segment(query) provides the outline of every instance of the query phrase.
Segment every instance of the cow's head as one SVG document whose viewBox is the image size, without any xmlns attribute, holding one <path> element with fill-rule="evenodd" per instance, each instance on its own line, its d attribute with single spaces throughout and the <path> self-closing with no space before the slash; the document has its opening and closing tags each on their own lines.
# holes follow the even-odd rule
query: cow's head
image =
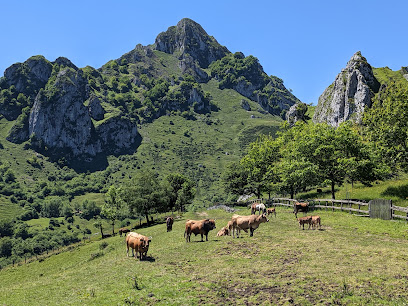
<svg viewBox="0 0 408 306">
<path fill-rule="evenodd" d="M 140 240 L 141 244 L 142 242 L 142 247 L 145 248 L 147 248 L 148 250 L 149 246 L 149 245 L 151 241 L 151 237 L 141 237 Z"/>
<path fill-rule="evenodd" d="M 262 213 L 264 214 L 258 216 L 258 220 L 262 223 L 263 222 L 269 222 L 269 219 L 267 217 L 265 213 Z"/>
<path fill-rule="evenodd" d="M 216 228 L 215 224 L 215 220 L 213 219 L 207 219 L 206 222 L 209 226 L 210 231 L 211 230 Z"/>
</svg>

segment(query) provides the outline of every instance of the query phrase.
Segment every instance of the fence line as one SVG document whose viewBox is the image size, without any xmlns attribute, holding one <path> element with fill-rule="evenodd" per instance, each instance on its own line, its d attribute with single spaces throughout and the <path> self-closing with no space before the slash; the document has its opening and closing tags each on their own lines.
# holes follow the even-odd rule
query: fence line
<svg viewBox="0 0 408 306">
<path fill-rule="evenodd" d="M 364 216 L 372 216 L 372 210 L 371 206 L 375 201 L 373 200 L 368 203 L 367 202 L 352 200 L 345 200 L 323 199 L 315 199 L 311 200 L 301 200 L 308 203 L 311 210 L 318 208 L 319 209 L 329 210 L 334 211 L 338 210 L 343 211 L 347 211 L 351 214 L 352 213 L 356 213 L 361 214 Z M 295 202 L 300 202 L 300 200 L 287 198 L 279 198 L 275 198 L 267 199 L 254 199 L 246 202 L 246 205 L 249 206 L 253 203 L 260 202 L 264 203 L 268 206 L 276 206 L 293 207 Z M 391 219 L 403 219 L 408 221 L 408 207 L 394 206 L 390 200 L 388 211 L 389 211 Z M 397 212 L 404 213 L 404 215 L 400 214 L 397 214 Z"/>
</svg>

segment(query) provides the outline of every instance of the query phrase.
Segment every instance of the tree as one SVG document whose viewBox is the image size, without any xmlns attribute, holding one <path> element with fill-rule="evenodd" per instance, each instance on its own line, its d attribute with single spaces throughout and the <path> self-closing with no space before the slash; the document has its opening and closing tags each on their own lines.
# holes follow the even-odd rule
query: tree
<svg viewBox="0 0 408 306">
<path fill-rule="evenodd" d="M 82 203 L 82 212 L 81 217 L 87 220 L 89 220 L 96 217 L 97 216 L 99 216 L 101 212 L 101 208 L 97 206 L 95 202 L 94 201 L 90 201 L 86 200 Z"/>
<path fill-rule="evenodd" d="M 62 205 L 62 201 L 58 198 L 53 198 L 45 201 L 42 208 L 41 213 L 43 217 L 53 218 L 54 217 L 59 217 L 60 215 L 60 210 Z"/>
<path fill-rule="evenodd" d="M 390 83 L 386 87 L 382 87 L 374 100 L 372 107 L 365 112 L 363 119 L 365 126 L 365 132 L 368 140 L 373 143 L 382 160 L 384 161 L 395 171 L 401 168 L 406 171 L 408 168 L 408 92 L 405 79 L 403 81 Z"/>
<path fill-rule="evenodd" d="M 103 232 L 103 226 L 102 221 L 99 217 L 93 224 L 94 227 L 99 229 L 101 233 L 101 237 L 103 238 L 104 237 Z"/>
<path fill-rule="evenodd" d="M 244 170 L 248 174 L 247 181 L 247 185 L 248 189 L 255 193 L 258 198 L 260 198 L 263 192 L 268 190 L 270 183 L 277 180 L 277 170 L 275 167 L 280 158 L 280 143 L 269 136 L 261 136 L 258 140 L 251 144 L 248 153 L 241 159 L 240 163 Z"/>
<path fill-rule="evenodd" d="M 0 238 L 3 237 L 8 236 L 12 236 L 14 232 L 14 225 L 12 221 L 11 220 L 7 220 L 3 219 L 4 220 L 0 220 Z"/>
<path fill-rule="evenodd" d="M 146 217 L 147 224 L 150 224 L 149 215 L 154 212 L 165 211 L 167 207 L 168 200 L 166 196 L 165 189 L 160 185 L 156 174 L 148 170 L 140 173 L 133 180 L 128 182 L 122 189 L 121 193 L 121 197 L 128 206 L 130 211 L 142 215 Z"/>
<path fill-rule="evenodd" d="M 318 177 L 320 182 L 327 183 L 331 185 L 332 198 L 335 199 L 335 186 L 343 183 L 347 177 L 353 177 L 354 180 L 359 180 L 366 183 L 375 180 L 377 177 L 374 170 L 374 164 L 369 160 L 371 159 L 367 145 L 363 142 L 356 129 L 354 129 L 351 122 L 344 122 L 336 129 L 324 123 L 320 124 L 311 125 L 300 123 L 295 126 L 291 132 L 298 154 L 306 161 L 316 166 Z M 360 169 L 355 172 L 355 168 Z M 363 168 L 366 171 L 359 170 Z"/>
<path fill-rule="evenodd" d="M 194 198 L 195 192 L 194 185 L 192 181 L 186 177 L 181 174 L 177 173 L 174 173 L 167 175 L 166 180 L 168 184 L 168 193 L 169 203 L 168 208 L 172 210 L 177 209 L 183 210 L 185 204 L 186 204 Z"/>
<path fill-rule="evenodd" d="M 224 185 L 225 192 L 231 193 L 235 195 L 242 195 L 246 193 L 248 188 L 247 189 L 248 179 L 248 173 L 240 163 L 241 162 L 234 162 L 229 164 L 226 169 L 222 176 L 222 180 Z"/>
<path fill-rule="evenodd" d="M 112 229 L 112 235 L 114 235 L 114 229 L 115 221 L 118 219 L 120 208 L 121 210 L 122 202 L 119 196 L 120 190 L 116 189 L 116 187 L 112 186 L 110 186 L 106 194 L 105 195 L 105 203 L 103 204 L 101 213 L 102 215 L 103 216 L 111 221 Z"/>
</svg>

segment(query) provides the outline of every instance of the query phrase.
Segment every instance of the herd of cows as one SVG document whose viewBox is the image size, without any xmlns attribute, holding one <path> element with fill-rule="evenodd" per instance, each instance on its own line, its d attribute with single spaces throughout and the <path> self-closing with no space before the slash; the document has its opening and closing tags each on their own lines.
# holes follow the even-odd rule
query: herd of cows
<svg viewBox="0 0 408 306">
<path fill-rule="evenodd" d="M 234 214 L 228 224 L 221 229 L 217 234 L 217 236 L 230 236 L 239 238 L 240 232 L 242 230 L 246 232 L 250 231 L 250 235 L 252 238 L 254 231 L 259 227 L 260 223 L 269 222 L 268 215 L 274 214 L 276 219 L 276 211 L 274 207 L 268 208 L 262 203 L 253 203 L 251 206 L 251 215 L 245 216 Z M 141 260 L 147 256 L 147 252 L 152 238 L 133 232 L 126 228 L 118 229 L 121 237 L 123 233 L 126 234 L 127 257 L 129 254 L 129 249 L 132 249 L 132 257 L 138 258 Z M 208 241 L 208 233 L 212 230 L 216 228 L 214 219 L 204 219 L 202 220 L 187 220 L 185 226 L 184 238 L 186 239 L 186 242 L 190 242 L 191 233 L 192 234 L 196 235 L 201 234 L 201 240 L 202 242 L 205 235 L 206 241 Z M 306 214 L 309 210 L 309 203 L 298 203 L 300 202 L 294 204 L 294 213 L 300 226 L 304 231 L 304 226 L 308 224 L 310 228 L 321 228 L 321 218 L 318 216 L 311 216 L 297 217 L 298 212 L 302 212 Z M 174 217 L 167 217 L 166 222 L 167 232 L 171 231 L 174 221 Z M 255 215 L 258 210 L 259 214 Z"/>
</svg>

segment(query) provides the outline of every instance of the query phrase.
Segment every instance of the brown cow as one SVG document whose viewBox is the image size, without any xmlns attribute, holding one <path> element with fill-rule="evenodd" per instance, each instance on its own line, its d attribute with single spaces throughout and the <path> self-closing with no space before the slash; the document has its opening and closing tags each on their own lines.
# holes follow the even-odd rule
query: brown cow
<svg viewBox="0 0 408 306">
<path fill-rule="evenodd" d="M 276 219 L 276 210 L 273 206 L 273 208 L 267 208 L 267 215 L 274 214 Z"/>
<path fill-rule="evenodd" d="M 304 226 L 305 224 L 309 224 L 309 228 L 308 228 L 309 230 L 311 225 L 312 219 L 312 217 L 310 216 L 305 216 L 307 217 L 303 217 L 297 218 L 297 219 L 299 223 L 299 227 L 303 226 L 303 230 L 304 230 Z"/>
<path fill-rule="evenodd" d="M 261 223 L 265 222 L 269 222 L 269 219 L 267 219 L 266 214 L 263 213 L 262 215 L 257 215 L 259 216 L 254 215 L 246 216 L 233 215 L 232 218 L 233 229 L 232 232 L 234 239 L 235 237 L 234 233 L 236 230 L 237 238 L 239 238 L 240 231 L 241 229 L 245 231 L 246 232 L 248 232 L 248 228 L 250 231 L 250 235 L 252 238 L 254 230 L 258 228 L 260 224 Z"/>
<path fill-rule="evenodd" d="M 233 224 L 232 220 L 230 220 L 227 225 L 228 230 L 228 234 L 230 237 L 233 229 Z"/>
<path fill-rule="evenodd" d="M 125 234 L 131 231 L 130 230 L 130 229 L 123 227 L 125 228 L 120 228 L 118 231 L 120 235 L 121 236 L 123 235 L 121 234 Z"/>
<path fill-rule="evenodd" d="M 315 227 L 317 228 L 317 225 L 319 225 L 319 229 L 321 229 L 321 220 L 320 216 L 313 216 L 310 218 L 312 218 L 311 222 L 312 228 L 316 228 Z"/>
<path fill-rule="evenodd" d="M 297 213 L 300 211 L 304 212 L 306 214 L 308 212 L 309 208 L 309 203 L 305 202 L 304 203 L 296 202 L 294 205 L 294 209 L 293 213 L 295 214 L 295 218 L 297 218 Z"/>
<path fill-rule="evenodd" d="M 184 237 L 186 238 L 186 242 L 190 242 L 190 237 L 192 233 L 196 235 L 201 234 L 201 241 L 203 241 L 203 237 L 205 234 L 206 238 L 206 241 L 208 241 L 208 232 L 211 230 L 216 228 L 214 219 L 204 219 L 202 220 L 187 220 L 186 223 Z"/>
<path fill-rule="evenodd" d="M 172 217 L 167 217 L 166 222 L 167 228 L 167 232 L 172 231 L 173 221 L 174 223 L 174 218 Z"/>
<path fill-rule="evenodd" d="M 132 250 L 132 257 L 137 257 L 141 260 L 146 257 L 149 246 L 150 241 L 151 243 L 151 238 L 137 233 L 135 232 L 129 232 L 126 237 L 127 252 L 127 256 L 129 256 L 129 248 L 133 249 Z M 141 254 L 139 255 L 141 256 L 137 256 L 137 253 Z"/>
<path fill-rule="evenodd" d="M 229 235 L 229 231 L 227 226 L 225 227 L 224 227 L 217 233 L 217 237 L 221 236 L 225 236 Z"/>
</svg>

